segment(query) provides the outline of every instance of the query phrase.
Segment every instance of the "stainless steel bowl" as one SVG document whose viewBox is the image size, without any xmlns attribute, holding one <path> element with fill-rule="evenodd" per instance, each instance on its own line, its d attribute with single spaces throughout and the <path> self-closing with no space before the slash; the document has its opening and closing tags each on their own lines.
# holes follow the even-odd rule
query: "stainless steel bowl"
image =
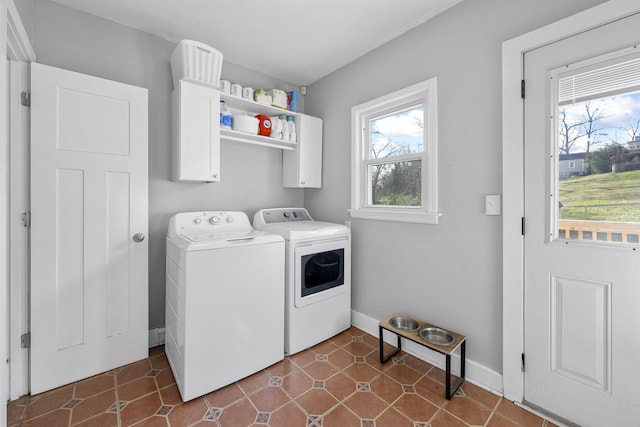
<svg viewBox="0 0 640 427">
<path fill-rule="evenodd" d="M 419 323 L 415 320 L 411 318 L 406 316 L 398 315 L 399 316 L 394 316 L 389 319 L 389 324 L 393 327 L 400 330 L 407 331 L 416 331 L 419 327 Z"/>
<path fill-rule="evenodd" d="M 454 342 L 454 336 L 449 332 L 445 330 L 439 328 L 431 327 L 423 328 L 419 333 L 422 338 L 427 341 L 433 344 L 438 345 L 448 345 Z"/>
</svg>

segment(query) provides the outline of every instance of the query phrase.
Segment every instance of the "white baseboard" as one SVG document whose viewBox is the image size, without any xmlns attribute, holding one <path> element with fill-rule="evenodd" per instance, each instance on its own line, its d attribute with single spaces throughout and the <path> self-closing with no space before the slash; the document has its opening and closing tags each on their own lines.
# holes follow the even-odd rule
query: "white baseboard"
<svg viewBox="0 0 640 427">
<path fill-rule="evenodd" d="M 502 396 L 502 375 L 466 357 L 465 372 L 466 381 L 467 381 L 497 395 Z M 403 339 L 402 344 L 402 350 L 441 369 L 445 370 L 445 359 L 443 355 L 423 346 L 409 340 Z M 352 325 L 378 338 L 379 330 L 379 321 L 352 309 Z M 453 374 L 459 374 L 460 358 L 459 354 L 453 354 L 451 362 Z M 396 345 L 395 337 L 391 334 L 385 334 L 384 340 L 392 345 Z"/>
<path fill-rule="evenodd" d="M 155 347 L 161 345 L 165 343 L 165 328 L 163 327 L 161 328 L 156 328 L 149 330 L 149 342 L 148 344 L 149 348 Z"/>
</svg>

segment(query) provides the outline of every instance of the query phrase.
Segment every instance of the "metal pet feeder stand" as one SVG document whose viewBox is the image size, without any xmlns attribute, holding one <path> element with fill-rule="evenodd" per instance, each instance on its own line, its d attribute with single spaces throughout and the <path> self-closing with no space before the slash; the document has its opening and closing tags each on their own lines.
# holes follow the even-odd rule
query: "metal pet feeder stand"
<svg viewBox="0 0 640 427">
<path fill-rule="evenodd" d="M 465 380 L 465 357 L 466 337 L 460 334 L 402 315 L 395 314 L 379 323 L 379 355 L 381 363 L 385 363 L 401 350 L 401 338 L 405 338 L 439 353 L 445 355 L 445 384 L 446 388 L 445 393 L 446 400 L 450 400 Z M 451 356 L 459 346 L 461 356 L 460 365 L 460 376 L 452 388 L 451 381 Z M 385 355 L 383 335 L 384 329 L 396 335 L 397 339 L 397 345 L 389 354 Z"/>
</svg>

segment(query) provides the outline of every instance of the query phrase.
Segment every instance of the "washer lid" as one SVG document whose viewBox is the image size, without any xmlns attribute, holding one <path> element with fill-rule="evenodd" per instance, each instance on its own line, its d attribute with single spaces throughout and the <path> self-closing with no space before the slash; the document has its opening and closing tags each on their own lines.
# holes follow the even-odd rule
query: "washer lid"
<svg viewBox="0 0 640 427">
<path fill-rule="evenodd" d="M 250 245 L 255 245 L 279 242 L 284 241 L 281 236 L 274 234 L 256 230 L 232 232 L 184 233 L 169 237 L 185 251 L 192 251 L 216 249 Z"/>
<path fill-rule="evenodd" d="M 317 239 L 340 236 L 350 236 L 350 229 L 344 225 L 332 223 L 310 220 L 312 221 L 305 221 L 287 222 L 266 224 L 261 227 L 261 230 L 277 234 L 283 237 L 287 240 L 296 240 Z"/>
</svg>

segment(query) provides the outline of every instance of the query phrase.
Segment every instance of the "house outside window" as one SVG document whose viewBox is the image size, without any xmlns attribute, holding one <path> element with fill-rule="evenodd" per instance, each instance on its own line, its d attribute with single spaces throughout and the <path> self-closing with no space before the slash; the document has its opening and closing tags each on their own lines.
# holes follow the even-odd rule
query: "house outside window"
<svg viewBox="0 0 640 427">
<path fill-rule="evenodd" d="M 437 79 L 433 78 L 359 105 L 352 107 L 352 200 L 350 212 L 352 218 L 359 218 L 392 221 L 437 224 L 439 215 L 437 206 Z"/>
</svg>

